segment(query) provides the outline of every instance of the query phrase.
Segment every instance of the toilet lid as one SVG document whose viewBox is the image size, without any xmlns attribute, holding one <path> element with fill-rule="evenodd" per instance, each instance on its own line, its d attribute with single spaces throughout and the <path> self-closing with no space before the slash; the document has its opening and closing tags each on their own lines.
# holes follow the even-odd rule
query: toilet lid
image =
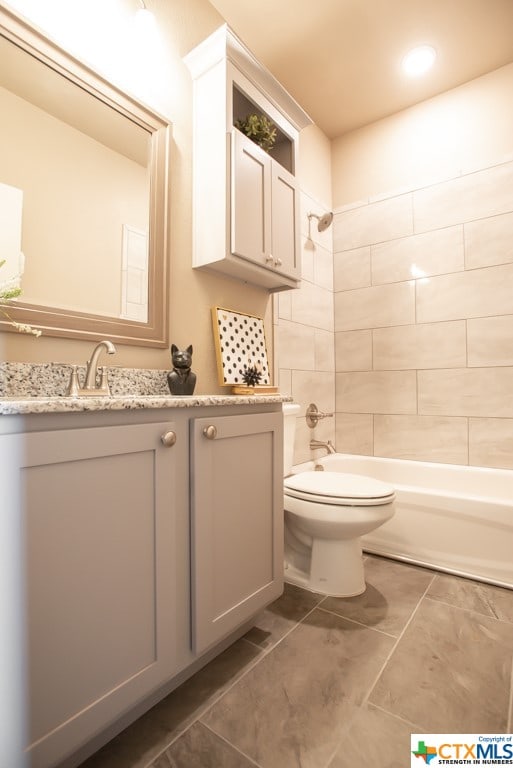
<svg viewBox="0 0 513 768">
<path fill-rule="evenodd" d="M 383 482 L 367 476 L 336 472 L 325 472 L 307 471 L 290 476 L 284 480 L 285 493 L 300 498 L 307 498 L 325 503 L 347 502 L 355 504 L 359 501 L 364 504 L 374 501 L 378 503 L 385 503 L 393 500 L 395 493 L 393 487 Z"/>
</svg>

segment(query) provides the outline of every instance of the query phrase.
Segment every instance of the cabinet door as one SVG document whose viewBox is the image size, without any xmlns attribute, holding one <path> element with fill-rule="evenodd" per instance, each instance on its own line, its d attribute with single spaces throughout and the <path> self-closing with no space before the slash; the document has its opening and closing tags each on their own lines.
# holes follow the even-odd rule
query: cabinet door
<svg viewBox="0 0 513 768">
<path fill-rule="evenodd" d="M 191 535 L 192 557 L 192 637 L 195 652 L 201 652 L 242 624 L 279 595 L 283 588 L 283 505 L 282 414 L 276 413 L 193 419 L 192 424 L 192 528 Z"/>
<path fill-rule="evenodd" d="M 234 130 L 232 134 L 231 245 L 232 254 L 250 260 L 262 266 L 272 262 L 271 249 L 271 158 L 260 148 L 238 130 Z"/>
<path fill-rule="evenodd" d="M 173 430 L 173 423 L 165 423 L 54 431 L 15 436 L 21 457 L 20 480 L 25 538 L 26 585 L 28 613 L 29 751 L 32 768 L 54 766 L 173 674 L 175 654 L 174 625 L 174 450 L 161 442 L 161 436 Z"/>
<path fill-rule="evenodd" d="M 288 276 L 299 279 L 301 271 L 299 237 L 299 194 L 295 177 L 287 171 L 277 162 L 272 162 L 272 244 L 271 251 L 273 259 L 272 264 L 276 270 Z"/>
</svg>

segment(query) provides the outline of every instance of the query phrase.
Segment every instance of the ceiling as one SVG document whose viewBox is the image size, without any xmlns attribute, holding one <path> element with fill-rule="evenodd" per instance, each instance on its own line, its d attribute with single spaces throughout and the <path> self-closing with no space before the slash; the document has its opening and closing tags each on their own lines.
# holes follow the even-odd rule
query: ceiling
<svg viewBox="0 0 513 768">
<path fill-rule="evenodd" d="M 513 0 L 257 0 L 210 0 L 232 29 L 290 93 L 328 137 L 333 138 L 389 115 L 461 84 L 513 61 Z M 424 77 L 411 80 L 402 75 L 399 62 L 408 50 L 418 44 L 429 44 L 436 48 L 438 55 L 434 68 Z"/>
</svg>

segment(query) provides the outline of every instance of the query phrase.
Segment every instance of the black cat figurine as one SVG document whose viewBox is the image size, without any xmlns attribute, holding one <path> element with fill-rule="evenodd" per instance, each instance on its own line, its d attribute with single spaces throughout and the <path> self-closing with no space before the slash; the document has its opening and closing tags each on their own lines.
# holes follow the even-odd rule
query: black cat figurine
<svg viewBox="0 0 513 768">
<path fill-rule="evenodd" d="M 174 343 L 170 347 L 173 370 L 168 373 L 167 378 L 168 384 L 171 394 L 176 395 L 192 395 L 196 384 L 196 375 L 191 370 L 193 348 L 191 344 L 186 350 L 180 350 Z"/>
</svg>

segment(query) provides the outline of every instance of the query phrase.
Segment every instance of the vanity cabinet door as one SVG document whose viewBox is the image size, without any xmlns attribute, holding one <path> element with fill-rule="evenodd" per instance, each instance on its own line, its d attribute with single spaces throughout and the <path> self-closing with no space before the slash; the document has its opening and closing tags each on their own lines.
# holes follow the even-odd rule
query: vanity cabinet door
<svg viewBox="0 0 513 768">
<path fill-rule="evenodd" d="M 22 459 L 19 475 L 25 537 L 25 561 L 28 619 L 29 748 L 31 768 L 43 768 L 56 765 L 172 675 L 175 668 L 174 602 L 175 598 L 175 512 L 173 505 L 175 478 L 175 453 L 180 446 L 173 446 L 174 423 L 160 423 L 36 432 L 16 437 Z M 160 437 L 167 436 L 167 446 Z"/>
<path fill-rule="evenodd" d="M 256 414 L 193 419 L 191 423 L 192 456 L 191 477 L 192 505 L 191 530 L 192 564 L 192 638 L 194 652 L 200 653 L 247 621 L 262 608 L 280 595 L 283 589 L 283 498 L 282 417 L 280 413 Z"/>
</svg>

